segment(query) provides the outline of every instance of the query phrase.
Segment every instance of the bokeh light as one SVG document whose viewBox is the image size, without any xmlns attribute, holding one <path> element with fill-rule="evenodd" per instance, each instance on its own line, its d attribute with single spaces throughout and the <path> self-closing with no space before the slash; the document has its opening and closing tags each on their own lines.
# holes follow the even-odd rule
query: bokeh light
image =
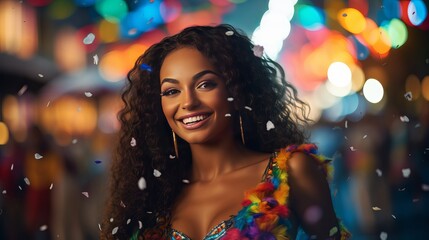
<svg viewBox="0 0 429 240">
<path fill-rule="evenodd" d="M 391 46 L 394 48 L 398 48 L 402 46 L 407 40 L 408 36 L 408 33 L 406 25 L 400 20 L 395 18 L 391 20 L 387 26 L 382 28 L 387 29 L 387 33 L 391 41 Z"/>
<path fill-rule="evenodd" d="M 428 75 L 424 77 L 422 81 L 421 86 L 422 95 L 426 101 L 429 101 L 429 75 Z"/>
<path fill-rule="evenodd" d="M 369 8 L 367 0 L 349 0 L 348 2 L 348 6 L 357 10 L 362 13 L 362 14 L 366 16 L 368 13 Z"/>
<path fill-rule="evenodd" d="M 98 13 L 104 18 L 108 21 L 115 22 L 117 22 L 124 18 L 127 15 L 128 9 L 126 2 L 122 0 L 105 0 L 101 1 L 97 1 L 95 5 L 95 7 Z"/>
<path fill-rule="evenodd" d="M 379 81 L 373 78 L 369 78 L 365 83 L 363 87 L 363 93 L 365 97 L 367 100 L 368 101 L 372 103 L 377 103 L 381 101 L 384 95 L 384 91 L 383 87 Z"/>
<path fill-rule="evenodd" d="M 5 123 L 0 121 L 0 145 L 3 145 L 7 143 L 9 139 L 9 131 L 6 124 Z"/>
<path fill-rule="evenodd" d="M 74 4 L 71 1 L 67 0 L 55 0 L 49 6 L 48 11 L 51 18 L 56 19 L 65 19 L 69 17 L 75 12 L 76 8 Z"/>
<path fill-rule="evenodd" d="M 299 5 L 298 7 L 297 5 L 296 15 L 300 24 L 306 29 L 312 31 L 317 30 L 323 27 L 325 23 L 325 22 L 322 10 L 316 7 L 308 5 Z"/>
<path fill-rule="evenodd" d="M 407 11 L 408 17 L 410 21 L 414 26 L 418 26 L 426 19 L 427 15 L 427 9 L 423 1 L 419 0 L 411 0 L 411 2 L 409 3 Z"/>
<path fill-rule="evenodd" d="M 418 77 L 415 75 L 412 74 L 408 76 L 405 82 L 405 92 L 411 92 L 412 94 L 412 100 L 415 100 L 419 98 L 420 97 L 421 87 L 420 81 Z"/>
<path fill-rule="evenodd" d="M 166 22 L 171 22 L 177 19 L 181 13 L 182 11 L 182 6 L 179 0 L 164 0 L 160 5 L 160 13 L 165 23 Z"/>
<path fill-rule="evenodd" d="M 382 0 L 382 10 L 387 19 L 400 18 L 402 14 L 400 13 L 402 13 L 400 4 L 398 0 Z"/>
<path fill-rule="evenodd" d="M 328 72 L 327 71 L 328 80 L 334 85 L 340 87 L 344 87 L 351 84 L 351 71 L 349 67 L 344 63 L 340 62 L 335 62 L 329 65 Z"/>
<path fill-rule="evenodd" d="M 103 20 L 100 21 L 98 27 L 98 35 L 101 41 L 105 43 L 107 43 L 116 42 L 118 39 L 119 41 L 119 27 L 117 23 L 108 21 L 103 19 Z"/>
<path fill-rule="evenodd" d="M 366 27 L 366 22 L 365 18 L 362 13 L 357 10 L 353 8 L 345 8 L 340 11 L 339 10 L 338 17 L 337 17 L 340 24 L 343 28 L 350 32 L 354 34 L 358 34 L 364 31 Z"/>
</svg>

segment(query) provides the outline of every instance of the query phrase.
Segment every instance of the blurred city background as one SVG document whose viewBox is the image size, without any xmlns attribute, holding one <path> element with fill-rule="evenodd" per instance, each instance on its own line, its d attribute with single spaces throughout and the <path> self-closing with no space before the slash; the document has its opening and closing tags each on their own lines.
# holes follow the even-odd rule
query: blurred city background
<svg viewBox="0 0 429 240">
<path fill-rule="evenodd" d="M 122 104 L 120 96 L 126 74 L 136 60 L 150 45 L 191 25 L 228 23 L 245 31 L 255 44 L 263 46 L 265 54 L 281 63 L 287 73 L 287 78 L 299 89 L 299 94 L 311 107 L 311 118 L 315 121 L 311 129 L 311 141 L 317 143 L 322 153 L 333 159 L 335 174 L 331 184 L 333 200 L 338 216 L 353 235 L 353 239 L 427 239 L 429 231 L 429 31 L 428 2 L 419 0 L 203 0 L 1 0 L 0 8 L 0 239 L 97 239 L 103 227 L 100 223 L 107 192 L 107 175 L 119 127 L 116 115 Z"/>
</svg>

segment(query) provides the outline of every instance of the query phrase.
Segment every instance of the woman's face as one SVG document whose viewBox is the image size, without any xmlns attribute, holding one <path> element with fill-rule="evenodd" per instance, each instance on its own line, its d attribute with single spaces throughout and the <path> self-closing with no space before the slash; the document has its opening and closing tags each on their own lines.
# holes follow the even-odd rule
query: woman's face
<svg viewBox="0 0 429 240">
<path fill-rule="evenodd" d="M 197 50 L 193 48 L 185 47 L 173 51 L 166 57 L 160 69 L 161 97 L 161 101 L 163 112 L 172 130 L 190 144 L 215 143 L 225 137 L 233 136 L 232 117 L 225 114 L 232 114 L 232 103 L 228 101 L 228 93 L 224 81 L 209 60 Z"/>
</svg>

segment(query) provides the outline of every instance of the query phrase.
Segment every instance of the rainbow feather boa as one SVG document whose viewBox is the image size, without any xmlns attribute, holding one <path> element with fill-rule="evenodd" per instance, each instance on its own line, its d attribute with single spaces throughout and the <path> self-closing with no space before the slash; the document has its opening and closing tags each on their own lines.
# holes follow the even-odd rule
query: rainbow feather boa
<svg viewBox="0 0 429 240">
<path fill-rule="evenodd" d="M 294 152 L 303 152 L 311 156 L 321 162 L 326 176 L 331 176 L 332 168 L 326 164 L 329 160 L 317 154 L 317 146 L 313 144 L 303 144 L 301 145 L 291 145 L 279 151 L 277 155 L 273 160 L 271 177 L 268 181 L 262 182 L 253 189 L 246 192 L 244 200 L 242 202 L 243 209 L 234 218 L 234 226 L 228 230 L 222 240 L 240 240 L 261 239 L 268 240 L 289 239 L 286 232 L 290 224 L 288 218 L 290 211 L 287 206 L 287 201 L 289 193 L 289 187 L 287 179 L 287 174 L 288 170 L 287 161 Z M 341 225 L 341 239 L 349 239 L 350 233 Z"/>
</svg>

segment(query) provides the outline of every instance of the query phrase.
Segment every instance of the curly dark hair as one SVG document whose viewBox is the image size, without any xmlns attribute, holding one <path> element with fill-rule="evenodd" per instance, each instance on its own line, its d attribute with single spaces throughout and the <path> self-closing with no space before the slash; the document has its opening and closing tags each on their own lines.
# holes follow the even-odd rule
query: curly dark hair
<svg viewBox="0 0 429 240">
<path fill-rule="evenodd" d="M 122 96 L 125 105 L 119 114 L 121 125 L 119 145 L 111 167 L 110 192 L 101 235 L 102 239 L 128 239 L 141 227 L 140 235 L 149 229 L 158 229 L 161 233 L 168 219 L 169 210 L 184 186 L 182 179 L 186 179 L 190 171 L 192 160 L 189 144 L 179 138 L 178 142 L 180 159 L 174 159 L 174 149 L 171 130 L 161 109 L 160 82 L 160 68 L 166 56 L 174 50 L 184 47 L 195 48 L 211 61 L 223 78 L 230 95 L 234 98 L 235 108 L 237 112 L 234 116 L 235 136 L 240 139 L 239 125 L 237 116 L 242 115 L 246 147 L 261 152 L 273 152 L 289 144 L 301 144 L 307 139 L 303 129 L 309 122 L 307 115 L 308 105 L 298 99 L 296 89 L 285 80 L 285 73 L 280 65 L 267 57 L 257 57 L 252 50 L 254 45 L 245 34 L 229 25 L 224 24 L 216 26 L 190 26 L 174 36 L 167 37 L 147 50 L 136 62 L 133 68 L 128 74 L 128 84 Z M 142 191 L 137 184 L 142 177 L 146 180 L 146 188 Z M 266 125 L 269 120 L 276 127 L 268 131 Z M 163 174 L 159 177 L 153 176 L 154 168 Z M 129 143 L 134 140 L 136 145 Z"/>
</svg>

